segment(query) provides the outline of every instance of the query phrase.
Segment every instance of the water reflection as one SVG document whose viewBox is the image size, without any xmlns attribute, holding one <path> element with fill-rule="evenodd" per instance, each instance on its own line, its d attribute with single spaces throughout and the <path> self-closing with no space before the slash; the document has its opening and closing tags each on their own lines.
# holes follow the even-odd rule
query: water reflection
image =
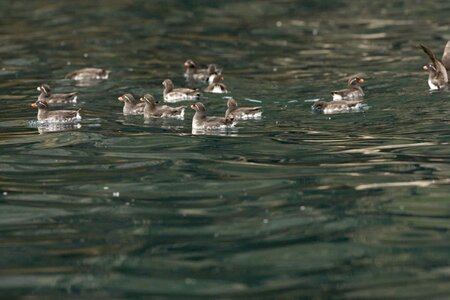
<svg viewBox="0 0 450 300">
<path fill-rule="evenodd" d="M 235 127 L 231 128 L 222 128 L 204 129 L 192 128 L 192 132 L 191 130 L 192 135 L 202 135 L 221 136 L 238 136 L 238 129 Z"/>
<path fill-rule="evenodd" d="M 73 124 L 71 124 L 50 123 L 46 124 L 41 124 L 37 125 L 38 132 L 41 134 L 54 132 L 67 131 L 80 129 L 83 126 L 79 123 Z"/>
<path fill-rule="evenodd" d="M 72 123 L 50 122 L 44 122 L 33 120 L 32 121 L 28 121 L 28 126 L 31 128 L 37 128 L 39 133 L 41 134 L 55 132 L 64 131 L 68 131 L 80 129 L 83 126 L 79 123 Z"/>
<path fill-rule="evenodd" d="M 75 86 L 80 87 L 92 87 L 97 85 L 103 82 L 103 80 L 97 79 L 99 80 L 95 80 L 91 79 L 93 80 L 75 80 L 73 81 Z"/>
<path fill-rule="evenodd" d="M 181 131 L 185 129 L 184 122 L 184 117 L 178 117 L 176 118 L 155 118 L 145 119 L 144 117 L 144 125 L 151 127 L 157 127 L 169 130 L 177 131 Z"/>
</svg>

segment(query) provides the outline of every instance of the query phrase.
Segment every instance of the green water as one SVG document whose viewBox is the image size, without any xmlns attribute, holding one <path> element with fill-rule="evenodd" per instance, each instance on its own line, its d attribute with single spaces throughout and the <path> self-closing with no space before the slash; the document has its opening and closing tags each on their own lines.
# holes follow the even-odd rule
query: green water
<svg viewBox="0 0 450 300">
<path fill-rule="evenodd" d="M 446 91 L 430 94 L 422 65 L 428 61 L 417 44 L 427 44 L 439 57 L 450 34 L 450 5 L 439 1 L 172 1 L 1 1 L 0 11 L 0 296 L 6 299 L 450 299 L 450 196 L 450 95 Z M 233 130 L 224 134 L 192 135 L 191 126 L 192 110 L 187 111 L 185 120 L 144 122 L 140 116 L 123 117 L 117 97 L 126 92 L 162 96 L 162 80 L 172 78 L 176 86 L 185 86 L 182 63 L 190 57 L 203 65 L 214 62 L 224 68 L 225 84 L 241 105 L 263 105 L 263 119 L 242 122 Z M 51 133 L 35 125 L 36 111 L 29 106 L 37 99 L 37 85 L 48 82 L 56 92 L 78 91 L 83 120 L 80 127 Z M 326 116 L 310 112 L 312 99 L 331 100 L 330 91 L 344 87 L 349 74 L 363 73 L 368 112 Z M 95 66 L 112 70 L 110 79 L 93 86 L 79 86 L 63 77 L 73 69 Z M 211 115 L 223 115 L 227 105 L 223 95 L 203 95 L 202 100 Z"/>
</svg>

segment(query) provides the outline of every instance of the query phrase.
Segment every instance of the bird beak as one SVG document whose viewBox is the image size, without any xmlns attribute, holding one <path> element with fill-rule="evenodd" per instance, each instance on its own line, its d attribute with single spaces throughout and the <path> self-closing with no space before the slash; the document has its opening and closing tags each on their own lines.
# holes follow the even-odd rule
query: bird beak
<svg viewBox="0 0 450 300">
<path fill-rule="evenodd" d="M 364 83 L 365 81 L 362 77 L 359 81 L 360 83 Z"/>
<path fill-rule="evenodd" d="M 191 109 L 195 110 L 196 109 L 196 105 L 194 104 L 193 104 L 189 107 L 191 107 Z"/>
<path fill-rule="evenodd" d="M 144 98 L 142 97 L 141 96 L 140 101 L 144 101 Z"/>
<path fill-rule="evenodd" d="M 120 96 L 117 98 L 118 100 L 123 102 L 124 100 L 122 96 Z"/>
<path fill-rule="evenodd" d="M 38 85 L 37 90 L 40 91 L 41 91 L 41 89 Z"/>
<path fill-rule="evenodd" d="M 32 103 L 31 106 L 31 107 L 36 108 L 37 108 L 37 107 L 36 103 Z"/>
</svg>

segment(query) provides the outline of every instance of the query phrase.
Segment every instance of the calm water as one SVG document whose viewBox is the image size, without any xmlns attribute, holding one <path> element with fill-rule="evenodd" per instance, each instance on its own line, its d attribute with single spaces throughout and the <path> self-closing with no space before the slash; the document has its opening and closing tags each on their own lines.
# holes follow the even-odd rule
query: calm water
<svg viewBox="0 0 450 300">
<path fill-rule="evenodd" d="M 0 2 L 0 292 L 4 299 L 416 299 L 449 299 L 450 291 L 450 98 L 449 92 L 430 93 L 421 66 L 428 61 L 417 44 L 426 43 L 440 56 L 450 33 L 450 4 L 439 1 L 204 1 L 40 1 L 5 1 Z M 223 135 L 191 135 L 191 109 L 184 120 L 144 122 L 141 117 L 123 117 L 117 96 L 125 92 L 161 96 L 163 79 L 172 78 L 177 86 L 186 85 L 182 76 L 182 62 L 191 57 L 203 65 L 214 62 L 223 67 L 228 88 L 241 105 L 263 105 L 263 120 L 241 122 L 236 129 Z M 37 97 L 36 87 L 45 81 L 58 92 L 78 91 L 84 119 L 80 128 L 55 128 L 53 133 L 33 125 L 37 112 L 29 106 Z M 310 113 L 311 99 L 330 99 L 329 91 L 344 87 L 347 75 L 361 73 L 365 75 L 368 112 L 327 116 Z M 69 71 L 90 65 L 112 69 L 111 79 L 94 86 L 82 87 L 61 78 Z M 202 99 L 211 115 L 223 115 L 226 101 L 221 95 L 207 95 Z"/>
</svg>

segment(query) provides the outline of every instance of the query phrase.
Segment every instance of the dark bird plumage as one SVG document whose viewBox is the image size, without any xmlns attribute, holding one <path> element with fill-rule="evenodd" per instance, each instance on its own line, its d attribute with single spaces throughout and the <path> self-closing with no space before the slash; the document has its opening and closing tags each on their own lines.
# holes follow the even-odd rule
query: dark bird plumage
<svg viewBox="0 0 450 300">
<path fill-rule="evenodd" d="M 440 60 L 436 58 L 435 54 L 427 47 L 421 44 L 420 46 L 430 59 L 432 64 L 427 64 L 423 66 L 423 69 L 429 72 L 428 82 L 430 89 L 434 90 L 447 88 L 448 84 L 448 76 L 447 71 L 444 65 Z M 445 50 L 444 53 L 445 56 Z"/>
</svg>

